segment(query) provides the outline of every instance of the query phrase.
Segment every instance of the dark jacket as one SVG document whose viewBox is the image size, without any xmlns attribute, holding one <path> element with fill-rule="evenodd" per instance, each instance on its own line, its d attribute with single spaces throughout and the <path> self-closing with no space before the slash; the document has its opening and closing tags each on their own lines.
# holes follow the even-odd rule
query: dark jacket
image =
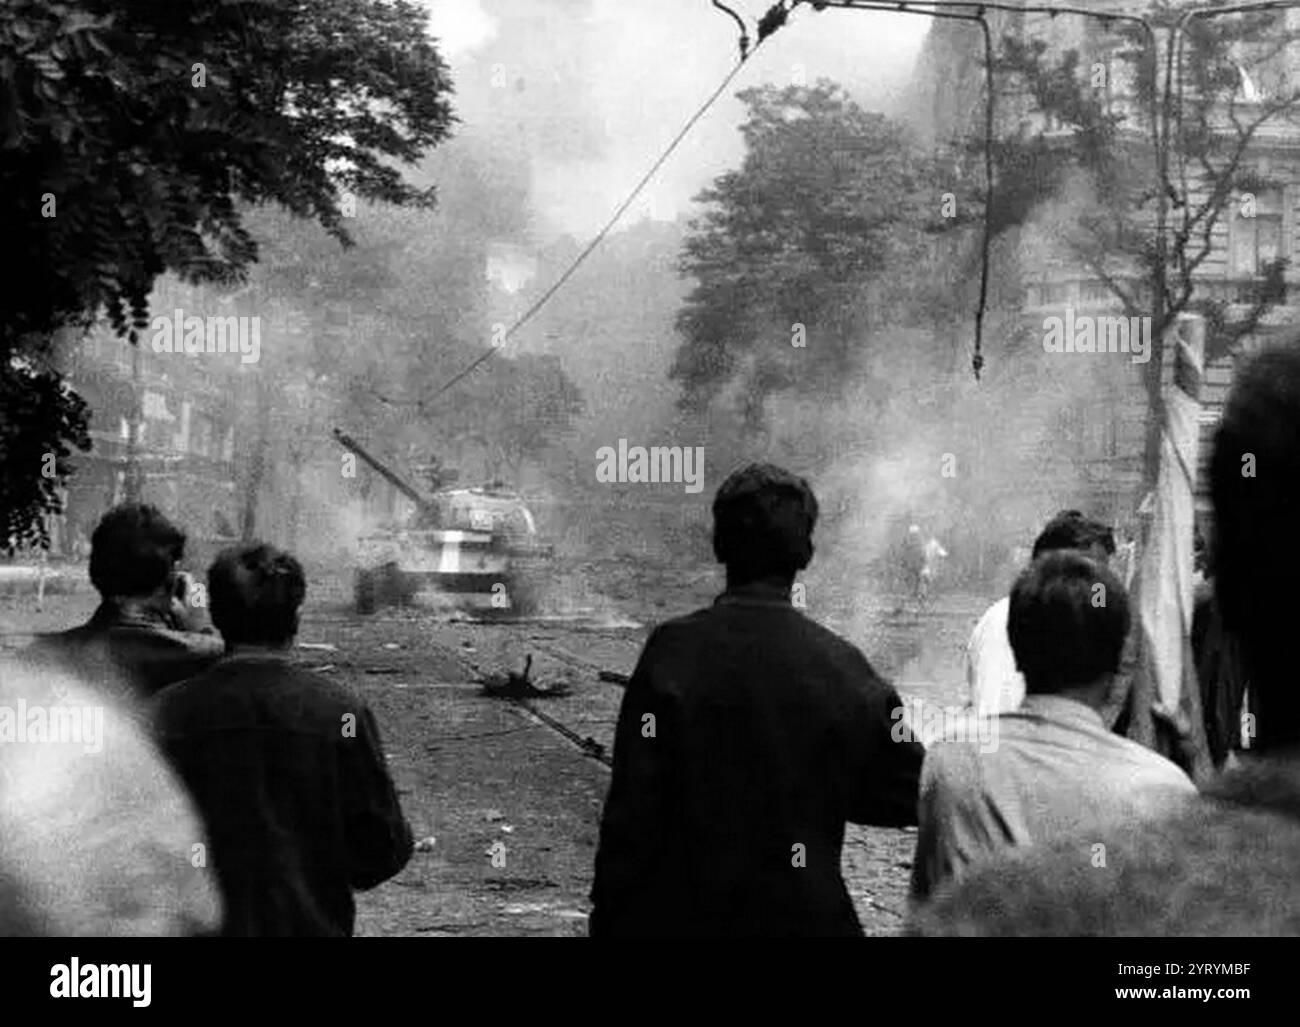
<svg viewBox="0 0 1300 1027">
<path fill-rule="evenodd" d="M 387 769 L 375 719 L 364 703 L 347 689 L 323 677 L 293 666 L 286 654 L 231 656 L 200 676 L 165 689 L 155 700 L 160 744 L 190 790 L 210 832 L 212 861 L 222 885 L 227 911 L 224 933 L 229 936 L 347 936 L 353 933 L 355 910 L 352 889 L 370 889 L 399 872 L 410 859 L 414 843 Z"/>
<path fill-rule="evenodd" d="M 985 865 L 952 890 L 918 911 L 908 933 L 931 936 L 1300 936 L 1300 785 L 1300 753 L 1286 758 L 1245 758 L 1240 767 L 1226 773 L 1201 796 L 1192 797 L 1146 825 L 1118 824 L 1111 829 L 1026 850 Z"/>
<path fill-rule="evenodd" d="M 1222 768 L 1230 752 L 1241 750 L 1242 714 L 1247 707 L 1246 686 L 1247 677 L 1238 640 L 1224 627 L 1212 584 L 1208 581 L 1198 585 L 1195 593 L 1191 634 L 1207 742 L 1215 768 Z"/>
<path fill-rule="evenodd" d="M 602 822 L 592 895 L 591 935 L 812 936 L 861 934 L 861 928 L 840 872 L 845 821 L 886 825 L 915 824 L 921 745 L 890 738 L 900 700 L 857 649 L 801 614 L 776 591 L 751 588 L 725 593 L 712 607 L 667 623 L 652 632 L 626 692 L 616 732 L 613 776 Z"/>
<path fill-rule="evenodd" d="M 40 636 L 25 653 L 33 662 L 57 664 L 94 687 L 109 689 L 125 698 L 147 699 L 166 686 L 194 675 L 215 663 L 224 650 L 218 634 L 175 630 L 166 614 L 144 600 L 104 600 L 86 624 L 66 631 Z"/>
</svg>

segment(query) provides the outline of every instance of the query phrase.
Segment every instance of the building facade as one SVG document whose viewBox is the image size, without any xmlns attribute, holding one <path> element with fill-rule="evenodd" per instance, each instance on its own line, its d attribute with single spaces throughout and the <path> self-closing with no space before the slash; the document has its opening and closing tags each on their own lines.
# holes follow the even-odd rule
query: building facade
<svg viewBox="0 0 1300 1027">
<path fill-rule="evenodd" d="M 74 473 L 69 483 L 64 513 L 55 531 L 55 549 L 66 555 L 84 555 L 93 528 L 105 511 L 130 497 L 129 477 L 138 476 L 138 498 L 158 506 L 188 532 L 198 560 L 211 548 L 203 543 L 231 539 L 239 525 L 241 475 L 236 464 L 236 446 L 247 367 L 236 354 L 156 352 L 152 327 L 141 333 L 136 346 L 99 325 L 83 336 L 67 340 L 62 347 L 63 367 L 71 385 L 89 403 L 91 452 L 73 455 Z M 170 318 L 175 308 L 197 310 L 204 306 L 196 290 L 159 284 L 152 311 Z"/>
<path fill-rule="evenodd" d="M 1300 10 L 1275 11 L 1263 45 L 1235 47 L 1231 54 L 1239 81 L 1236 90 L 1225 88 L 1203 123 L 1220 136 L 1223 160 L 1205 165 L 1171 148 L 1170 239 L 1201 207 L 1218 208 L 1218 214 L 1189 222 L 1192 235 L 1180 249 L 1187 255 L 1193 287 L 1188 313 L 1212 307 L 1215 315 L 1205 323 L 1211 343 L 1202 390 L 1201 510 L 1208 509 L 1203 469 L 1234 364 L 1244 354 L 1300 326 L 1297 214 L 1300 209 L 1300 117 L 1294 104 L 1261 119 L 1298 92 L 1300 48 L 1273 44 L 1300 30 Z M 1021 350 L 1015 359 L 1092 362 L 1074 390 L 1064 389 L 1049 398 L 1054 414 L 1031 396 L 1010 415 L 1058 433 L 1075 459 L 1071 474 L 1082 505 L 1124 523 L 1140 503 L 1148 405 L 1143 364 L 1117 354 L 1060 356 Z M 1080 173 L 1007 234 L 1015 258 L 997 269 L 1014 279 L 1028 339 L 1045 330 L 1051 320 L 1109 319 L 1125 313 L 1116 288 L 1136 299 L 1139 309 L 1148 306 L 1149 283 L 1140 266 L 1109 263 L 1103 273 L 1064 241 L 1090 210 L 1105 209 L 1107 199 Z M 1075 52 L 1075 75 L 1094 89 L 1105 110 L 1121 119 L 1114 145 L 1128 148 L 1136 166 L 1156 181 L 1149 108 L 1140 102 L 1132 58 L 1141 37 L 1121 30 L 1121 23 L 1076 14 L 987 12 L 995 45 L 1001 51 L 1004 38 L 1044 45 L 1047 62 Z M 986 88 L 984 41 L 977 24 L 937 19 L 930 30 L 915 73 L 916 125 L 936 149 L 971 136 L 984 123 Z M 1018 79 L 995 73 L 995 137 L 1036 136 L 1068 146 L 1078 145 L 1073 131 L 1041 113 Z M 1251 331 L 1226 348 L 1220 330 L 1244 323 L 1265 286 L 1273 302 Z M 1094 0 L 1087 7 L 1105 13 L 1147 13 L 1143 3 Z M 1190 124 L 1195 124 L 1194 74 L 1185 56 L 1183 94 Z M 1234 163 L 1234 132 L 1262 119 Z M 1212 192 L 1221 186 L 1228 191 L 1216 202 Z M 1137 230 L 1154 227 L 1134 218 Z"/>
</svg>

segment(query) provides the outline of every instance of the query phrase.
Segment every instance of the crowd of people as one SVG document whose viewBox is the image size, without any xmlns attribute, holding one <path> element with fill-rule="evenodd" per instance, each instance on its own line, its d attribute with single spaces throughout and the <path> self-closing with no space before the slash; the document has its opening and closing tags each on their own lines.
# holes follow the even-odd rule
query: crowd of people
<svg viewBox="0 0 1300 1027">
<path fill-rule="evenodd" d="M 1220 727 L 1214 753 L 1220 773 L 1194 784 L 1185 748 L 1176 762 L 1125 736 L 1134 705 L 1140 645 L 1125 586 L 1134 560 L 1117 546 L 1111 530 L 1070 509 L 1047 523 L 1009 594 L 979 619 L 969 647 L 968 695 L 972 716 L 994 718 L 993 746 L 983 730 L 921 746 L 910 731 L 894 731 L 902 702 L 856 648 L 807 620 L 787 601 L 795 576 L 810 562 L 818 505 L 806 481 L 772 466 L 747 467 L 723 483 L 715 502 L 715 553 L 727 570 L 727 589 L 712 608 L 660 626 L 648 640 L 621 708 L 592 894 L 591 931 L 596 936 L 804 936 L 861 932 L 840 872 L 845 824 L 917 825 L 908 933 L 926 935 L 1300 934 L 1294 863 L 1300 852 L 1300 691 L 1292 687 L 1286 652 L 1288 627 L 1300 613 L 1293 586 L 1300 564 L 1274 544 L 1300 516 L 1300 349 L 1293 344 L 1263 352 L 1240 370 L 1217 434 L 1211 470 L 1215 525 L 1211 559 L 1213 606 L 1198 605 L 1194 628 L 1203 710 Z M 1226 709 L 1239 716 L 1247 679 L 1253 744 L 1238 756 Z M 1151 711 L 1183 742 L 1190 734 L 1176 712 L 1153 703 Z"/>
<path fill-rule="evenodd" d="M 186 536 L 153 506 L 131 503 L 107 513 L 91 538 L 90 577 L 102 600 L 87 624 L 38 639 L 14 665 L 0 668 L 0 706 L 106 708 L 107 739 L 93 759 L 65 746 L 0 746 L 0 770 L 7 782 L 0 810 L 0 934 L 223 934 L 229 936 L 348 936 L 354 932 L 354 889 L 372 888 L 400 871 L 410 859 L 414 842 L 387 769 L 375 717 L 352 691 L 295 665 L 291 653 L 306 587 L 303 569 L 294 557 L 262 543 L 223 551 L 210 568 L 205 591 L 178 570 Z"/>
<path fill-rule="evenodd" d="M 727 572 L 725 590 L 710 607 L 661 624 L 649 636 L 622 700 L 594 870 L 590 932 L 594 937 L 855 936 L 863 931 L 840 870 L 846 823 L 917 827 L 908 929 L 913 934 L 1300 934 L 1293 868 L 1300 846 L 1300 693 L 1291 684 L 1286 638 L 1300 611 L 1294 588 L 1300 564 L 1277 544 L 1300 515 L 1300 347 L 1261 353 L 1241 369 L 1222 418 L 1211 467 L 1213 500 L 1212 595 L 1198 609 L 1198 646 L 1217 638 L 1202 698 L 1239 712 L 1243 680 L 1249 680 L 1252 747 L 1241 754 L 1226 733 L 1214 741 L 1218 776 L 1194 783 L 1184 766 L 1125 736 L 1137 630 L 1110 529 L 1071 509 L 1050 518 L 1011 590 L 978 620 L 967 655 L 970 715 L 995 720 L 994 745 L 957 736 L 923 743 L 900 727 L 903 700 L 860 651 L 791 604 L 794 579 L 811 561 L 819 505 L 806 480 L 771 464 L 749 465 L 726 478 L 714 500 L 714 553 Z M 179 570 L 185 535 L 153 507 L 130 504 L 107 513 L 91 538 L 90 577 L 102 600 L 88 624 L 40 640 L 0 674 L 0 705 L 64 703 L 107 708 L 105 759 L 94 763 L 61 746 L 0 746 L 0 934 L 185 934 L 345 936 L 354 932 L 354 891 L 374 887 L 403 869 L 414 848 L 370 710 L 352 691 L 296 665 L 290 655 L 307 586 L 297 559 L 265 543 L 225 550 L 208 571 L 206 594 Z"/>
</svg>

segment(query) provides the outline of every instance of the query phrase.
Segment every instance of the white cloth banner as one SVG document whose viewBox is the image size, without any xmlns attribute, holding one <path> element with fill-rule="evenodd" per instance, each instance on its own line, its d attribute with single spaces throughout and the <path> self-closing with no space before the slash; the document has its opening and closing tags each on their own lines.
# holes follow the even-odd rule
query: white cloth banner
<svg viewBox="0 0 1300 1027">
<path fill-rule="evenodd" d="M 1165 422 L 1162 435 L 1158 484 L 1150 502 L 1152 520 L 1140 564 L 1138 610 L 1151 647 L 1149 666 L 1154 670 L 1157 698 L 1168 710 L 1179 708 L 1186 683 L 1195 683 L 1190 646 L 1193 599 L 1195 484 L 1199 442 L 1200 384 L 1203 377 L 1204 335 L 1199 319 L 1187 317 L 1173 326 L 1166 339 L 1166 375 L 1172 370 L 1174 379 L 1164 388 Z"/>
</svg>

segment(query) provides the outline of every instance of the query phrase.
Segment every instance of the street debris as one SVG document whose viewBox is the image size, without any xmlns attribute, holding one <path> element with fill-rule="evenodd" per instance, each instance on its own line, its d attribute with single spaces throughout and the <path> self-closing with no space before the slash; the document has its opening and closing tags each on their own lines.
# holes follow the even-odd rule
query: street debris
<svg viewBox="0 0 1300 1027">
<path fill-rule="evenodd" d="M 572 691 L 570 685 L 564 681 L 556 681 L 546 685 L 540 685 L 532 681 L 530 677 L 533 657 L 530 652 L 526 657 L 522 673 L 509 671 L 504 674 L 496 672 L 483 675 L 477 679 L 483 694 L 494 697 L 515 699 L 532 698 L 543 698 L 567 695 Z"/>
</svg>

